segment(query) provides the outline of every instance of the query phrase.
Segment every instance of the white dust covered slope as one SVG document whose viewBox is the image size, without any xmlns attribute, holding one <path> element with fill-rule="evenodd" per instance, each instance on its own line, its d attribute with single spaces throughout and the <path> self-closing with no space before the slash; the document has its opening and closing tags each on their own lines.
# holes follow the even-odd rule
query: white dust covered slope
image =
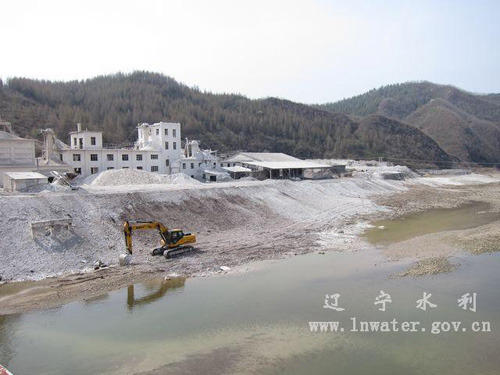
<svg viewBox="0 0 500 375">
<path fill-rule="evenodd" d="M 136 232 L 134 236 L 134 262 L 162 262 L 168 270 L 186 271 L 185 264 L 195 273 L 201 266 L 206 270 L 208 259 L 219 265 L 229 265 L 230 255 L 242 261 L 256 259 L 270 259 L 273 253 L 314 251 L 308 243 L 313 243 L 318 233 L 333 230 L 344 222 L 359 220 L 361 215 L 384 209 L 373 202 L 374 195 L 393 194 L 407 189 L 408 184 L 417 184 L 420 179 L 400 181 L 368 177 L 363 172 L 353 178 L 313 181 L 253 181 L 192 185 L 191 179 L 185 175 L 167 177 L 119 170 L 117 176 L 127 176 L 127 181 L 142 184 L 152 183 L 151 189 L 92 193 L 92 189 L 57 193 L 22 195 L 0 195 L 0 275 L 5 280 L 35 279 L 57 274 L 89 269 L 94 261 L 99 260 L 109 264 L 117 264 L 119 255 L 125 251 L 123 228 L 123 220 L 158 220 L 168 226 L 188 230 L 197 234 L 200 253 L 169 262 L 149 256 L 149 250 L 159 245 L 157 232 Z M 37 230 L 33 239 L 30 235 L 30 222 L 66 218 L 68 214 L 73 218 L 73 228 L 57 230 L 51 235 L 45 230 Z M 105 172 L 87 184 L 108 184 L 107 177 L 111 173 Z M 174 189 L 164 189 L 155 183 L 161 180 L 165 184 L 178 184 Z M 480 179 L 470 175 L 457 177 L 460 183 L 465 183 L 464 177 Z"/>
<path fill-rule="evenodd" d="M 164 184 L 187 185 L 192 185 L 201 184 L 197 180 L 193 179 L 185 174 L 180 173 L 169 175 L 162 175 L 145 171 L 133 169 L 119 169 L 115 170 L 109 170 L 87 177 L 82 183 L 83 186 L 87 185 L 90 186 L 106 187 L 110 186 L 139 185 Z"/>
<path fill-rule="evenodd" d="M 369 181 L 361 179 L 341 179 L 320 181 L 281 181 L 214 184 L 211 188 L 202 183 L 200 188 L 189 187 L 170 190 L 152 190 L 107 194 L 77 193 L 0 196 L 0 234 L 2 238 L 0 246 L 0 275 L 7 280 L 45 277 L 52 274 L 73 272 L 88 268 L 96 259 L 116 265 L 120 253 L 124 252 L 123 220 L 158 220 L 170 227 L 178 227 L 198 233 L 199 242 L 228 231 L 235 251 L 249 244 L 245 236 L 254 241 L 266 241 L 265 232 L 274 237 L 273 231 L 281 232 L 280 221 L 303 223 L 307 226 L 334 225 L 336 221 L 362 213 L 368 213 L 378 208 L 367 198 L 375 193 L 388 193 L 398 191 L 404 188 L 400 181 Z M 31 239 L 29 228 L 30 222 L 62 218 L 72 215 L 74 225 L 71 231 L 59 230 L 52 235 L 40 229 Z M 146 251 L 157 246 L 159 239 L 155 232 L 139 232 L 134 238 L 134 243 L 140 251 L 134 254 L 135 259 L 162 261 L 157 258 L 149 259 Z M 234 233 L 241 233 L 242 237 L 235 236 Z"/>
</svg>

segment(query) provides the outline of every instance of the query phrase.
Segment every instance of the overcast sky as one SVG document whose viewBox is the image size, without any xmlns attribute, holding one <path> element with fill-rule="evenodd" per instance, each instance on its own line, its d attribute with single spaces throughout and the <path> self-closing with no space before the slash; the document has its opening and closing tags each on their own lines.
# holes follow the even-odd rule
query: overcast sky
<svg viewBox="0 0 500 375">
<path fill-rule="evenodd" d="M 164 73 L 179 81 L 208 91 L 241 93 L 252 98 L 275 96 L 307 103 L 334 101 L 362 93 L 372 88 L 391 83 L 419 80 L 447 83 L 475 92 L 500 92 L 500 1 L 420 0 L 409 1 L 313 0 L 171 0 L 81 0 L 1 0 L 0 5 L 0 76 L 4 79 L 17 76 L 56 80 L 82 79 L 104 74 L 145 70 Z"/>
</svg>

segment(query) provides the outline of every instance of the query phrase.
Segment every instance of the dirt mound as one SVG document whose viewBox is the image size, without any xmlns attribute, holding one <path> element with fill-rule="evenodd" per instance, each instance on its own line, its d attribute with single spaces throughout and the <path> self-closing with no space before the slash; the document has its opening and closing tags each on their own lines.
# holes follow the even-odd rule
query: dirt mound
<svg viewBox="0 0 500 375">
<path fill-rule="evenodd" d="M 164 184 L 189 185 L 201 184 L 198 181 L 182 173 L 179 173 L 171 175 L 162 175 L 145 171 L 133 169 L 120 169 L 118 170 L 109 170 L 88 177 L 83 181 L 82 185 L 99 186 L 103 187 L 106 186 L 138 185 Z"/>
</svg>

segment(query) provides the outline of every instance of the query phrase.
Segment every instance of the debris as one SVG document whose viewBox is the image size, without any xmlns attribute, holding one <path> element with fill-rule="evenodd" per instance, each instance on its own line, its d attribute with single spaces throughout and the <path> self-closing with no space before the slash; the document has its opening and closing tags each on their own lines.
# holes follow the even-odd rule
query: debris
<svg viewBox="0 0 500 375">
<path fill-rule="evenodd" d="M 47 230 L 46 235 L 53 235 L 54 229 L 57 227 L 63 227 L 67 229 L 67 230 L 71 230 L 72 222 L 72 217 L 68 213 L 67 218 L 60 219 L 56 219 L 39 221 L 32 221 L 30 224 L 30 233 L 32 238 L 34 238 L 34 230 L 42 228 Z"/>
<path fill-rule="evenodd" d="M 133 257 L 129 254 L 120 254 L 119 259 L 119 265 L 122 266 L 126 266 L 130 265 L 132 258 Z"/>
<path fill-rule="evenodd" d="M 94 262 L 94 270 L 99 270 L 97 269 L 108 267 L 106 266 L 108 265 L 103 262 L 99 260 L 98 260 Z"/>
</svg>

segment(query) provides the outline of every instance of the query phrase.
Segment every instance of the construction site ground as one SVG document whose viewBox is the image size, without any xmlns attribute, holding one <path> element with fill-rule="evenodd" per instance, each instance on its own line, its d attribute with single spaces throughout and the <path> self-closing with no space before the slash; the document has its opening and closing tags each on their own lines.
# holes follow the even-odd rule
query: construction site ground
<svg viewBox="0 0 500 375">
<path fill-rule="evenodd" d="M 376 248 L 359 237 L 369 222 L 383 218 L 392 218 L 431 208 L 452 208 L 475 202 L 487 202 L 490 210 L 500 210 L 500 174 L 493 170 L 483 170 L 472 174 L 412 178 L 404 181 L 385 179 L 369 168 L 361 170 L 351 178 L 315 181 L 237 181 L 215 184 L 137 185 L 104 187 L 100 186 L 46 193 L 0 195 L 1 276 L 4 283 L 0 293 L 0 314 L 4 314 L 53 307 L 75 300 L 91 298 L 103 293 L 154 277 L 204 277 L 226 272 L 244 272 L 257 265 L 256 261 L 279 259 L 311 252 L 350 251 Z M 484 243 L 491 243 L 498 239 L 498 221 L 477 228 L 422 236 L 407 243 L 395 244 L 383 250 L 388 261 L 395 258 L 408 257 L 417 261 L 464 252 L 479 253 Z M 123 220 L 157 220 L 168 226 L 191 231 L 197 235 L 196 250 L 170 260 L 150 255 L 151 249 L 159 245 L 159 234 L 153 231 L 137 232 L 134 236 L 134 251 L 132 265 L 125 267 L 118 266 L 119 255 L 125 252 Z M 58 228 L 51 234 L 47 231 L 37 230 L 31 237 L 30 222 L 63 218 L 69 215 L 73 221 L 72 229 Z M 94 271 L 95 261 L 103 263 L 108 266 Z"/>
</svg>

